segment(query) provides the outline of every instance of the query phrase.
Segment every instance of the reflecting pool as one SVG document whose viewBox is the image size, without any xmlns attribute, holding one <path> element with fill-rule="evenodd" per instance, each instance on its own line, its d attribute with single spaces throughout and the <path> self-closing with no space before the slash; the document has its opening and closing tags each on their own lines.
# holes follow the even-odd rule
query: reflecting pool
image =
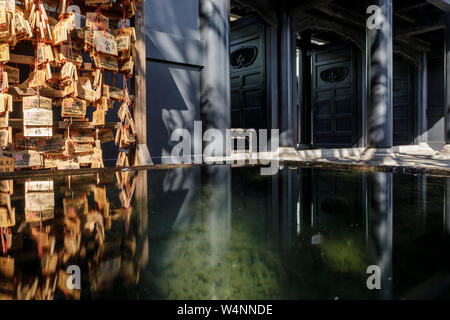
<svg viewBox="0 0 450 320">
<path fill-rule="evenodd" d="M 446 178 L 375 172 L 347 172 L 308 168 L 286 167 L 274 176 L 262 176 L 258 167 L 211 166 L 161 170 L 116 172 L 43 178 L 35 178 L 0 181 L 0 221 L 1 241 L 0 264 L 0 299 L 307 299 L 412 299 L 450 298 L 450 180 Z M 368 290 L 368 266 L 378 266 L 380 290 Z"/>
</svg>

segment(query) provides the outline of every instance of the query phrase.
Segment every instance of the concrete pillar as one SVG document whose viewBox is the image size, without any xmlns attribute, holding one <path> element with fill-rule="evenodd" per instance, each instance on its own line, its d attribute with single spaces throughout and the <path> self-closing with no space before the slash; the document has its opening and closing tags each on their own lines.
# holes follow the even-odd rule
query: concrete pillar
<svg viewBox="0 0 450 320">
<path fill-rule="evenodd" d="M 450 145 L 450 14 L 447 14 L 445 19 L 446 23 L 445 42 L 445 82 L 446 87 L 445 92 L 445 141 L 446 145 Z M 449 146 L 446 147 L 450 148 Z"/>
<path fill-rule="evenodd" d="M 308 54 L 308 52 L 311 46 L 311 31 L 304 31 L 301 35 L 301 39 L 300 76 L 299 92 L 300 94 L 300 128 L 301 132 L 299 149 L 307 149 L 311 144 L 311 124 L 312 120 L 311 97 L 311 87 L 312 83 L 311 74 L 311 60 Z"/>
<path fill-rule="evenodd" d="M 366 47 L 369 61 L 369 75 L 369 102 L 367 116 L 368 146 L 374 148 L 391 148 L 393 143 L 393 117 L 392 113 L 393 107 L 393 33 L 392 29 L 393 21 L 393 13 L 392 0 L 369 0 L 368 4 L 377 6 L 381 9 L 379 18 L 380 28 L 367 28 L 368 43 Z"/>
<path fill-rule="evenodd" d="M 445 77 L 444 75 L 445 83 L 445 98 L 444 115 L 445 119 L 444 134 L 444 145 L 438 154 L 433 157 L 439 159 L 450 159 L 450 13 L 447 13 L 445 20 L 446 27 L 445 34 L 445 41 L 444 45 L 445 49 L 445 58 L 444 62 L 445 66 Z"/>
<path fill-rule="evenodd" d="M 369 241 L 374 251 L 374 265 L 377 265 L 381 271 L 381 296 L 385 299 L 390 299 L 392 295 L 392 256 L 393 234 L 393 198 L 392 193 L 393 177 L 393 173 L 375 172 L 369 176 L 368 183 L 368 211 L 369 217 Z"/>
<path fill-rule="evenodd" d="M 421 130 L 420 131 L 421 137 L 419 142 L 428 142 L 428 128 L 427 117 L 428 95 L 428 71 L 427 54 L 425 51 L 422 55 L 422 62 L 420 78 L 421 96 L 421 105 L 419 121 Z"/>
<path fill-rule="evenodd" d="M 293 46 L 292 27 L 292 21 L 291 16 L 289 16 L 286 7 L 281 11 L 280 46 L 280 69 L 279 67 L 280 75 L 279 87 L 280 101 L 280 112 L 279 116 L 280 124 L 280 147 L 290 147 L 294 146 L 293 113 L 294 104 L 293 97 L 293 87 L 294 89 L 293 76 L 294 69 L 293 64 L 293 56 L 295 53 L 295 47 Z"/>
<path fill-rule="evenodd" d="M 225 139 L 225 130 L 230 128 L 231 124 L 230 69 L 229 37 L 230 29 L 229 23 L 230 7 L 230 0 L 200 0 L 200 31 L 201 39 L 205 41 L 205 66 L 201 71 L 200 79 L 201 83 L 200 98 L 200 109 L 201 119 L 203 123 L 203 130 L 212 129 L 217 129 L 222 132 Z M 216 144 L 215 151 L 220 150 L 222 141 L 211 141 Z M 226 151 L 223 147 L 223 155 L 226 155 Z M 223 146 L 226 145 L 224 139 Z"/>
</svg>

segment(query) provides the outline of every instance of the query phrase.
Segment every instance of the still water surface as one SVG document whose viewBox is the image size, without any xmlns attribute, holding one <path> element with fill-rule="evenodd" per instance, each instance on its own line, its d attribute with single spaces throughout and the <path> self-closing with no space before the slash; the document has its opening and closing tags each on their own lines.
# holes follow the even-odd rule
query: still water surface
<svg viewBox="0 0 450 320">
<path fill-rule="evenodd" d="M 0 273 L 0 299 L 101 299 L 110 298 L 133 299 L 381 299 L 450 298 L 450 179 L 443 178 L 383 173 L 342 172 L 317 169 L 285 168 L 276 176 L 261 176 L 258 168 L 231 168 L 227 166 L 85 175 L 58 178 L 5 181 L 0 183 L 0 220 L 1 232 Z M 67 268 L 72 265 L 79 265 L 81 273 L 81 290 L 67 290 Z M 366 281 L 369 276 L 366 272 L 369 265 L 380 265 L 381 290 L 368 290 Z"/>
</svg>

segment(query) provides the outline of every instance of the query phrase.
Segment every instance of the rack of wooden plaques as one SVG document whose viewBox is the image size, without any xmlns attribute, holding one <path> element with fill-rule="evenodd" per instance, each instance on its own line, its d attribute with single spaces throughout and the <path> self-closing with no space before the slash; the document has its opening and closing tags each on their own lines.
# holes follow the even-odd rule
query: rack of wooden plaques
<svg viewBox="0 0 450 320">
<path fill-rule="evenodd" d="M 144 40 L 137 37 L 142 35 L 143 23 L 142 5 L 140 0 L 88 0 L 84 1 L 56 0 L 0 0 L 0 156 L 14 159 L 14 170 L 47 169 L 77 169 L 83 167 L 100 168 L 104 167 L 102 144 L 114 142 L 118 149 L 117 167 L 124 167 L 148 163 L 149 154 L 146 147 L 145 126 L 145 90 L 142 86 L 142 81 L 135 81 L 135 68 L 139 77 L 145 76 L 145 69 L 135 67 L 142 59 L 135 49 L 143 46 Z M 141 22 L 135 20 L 135 15 L 138 9 Z M 137 125 L 134 120 L 138 114 L 139 118 Z"/>
</svg>

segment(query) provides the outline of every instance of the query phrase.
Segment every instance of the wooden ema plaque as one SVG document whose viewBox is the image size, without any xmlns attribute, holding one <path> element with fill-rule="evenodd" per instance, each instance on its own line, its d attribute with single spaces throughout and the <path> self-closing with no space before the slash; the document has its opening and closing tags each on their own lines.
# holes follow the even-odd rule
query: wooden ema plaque
<svg viewBox="0 0 450 320">
<path fill-rule="evenodd" d="M 62 111 L 61 116 L 64 117 L 69 117 L 84 118 L 86 114 L 86 101 L 79 99 L 75 100 L 72 98 L 68 98 L 63 100 L 62 105 Z"/>
</svg>

